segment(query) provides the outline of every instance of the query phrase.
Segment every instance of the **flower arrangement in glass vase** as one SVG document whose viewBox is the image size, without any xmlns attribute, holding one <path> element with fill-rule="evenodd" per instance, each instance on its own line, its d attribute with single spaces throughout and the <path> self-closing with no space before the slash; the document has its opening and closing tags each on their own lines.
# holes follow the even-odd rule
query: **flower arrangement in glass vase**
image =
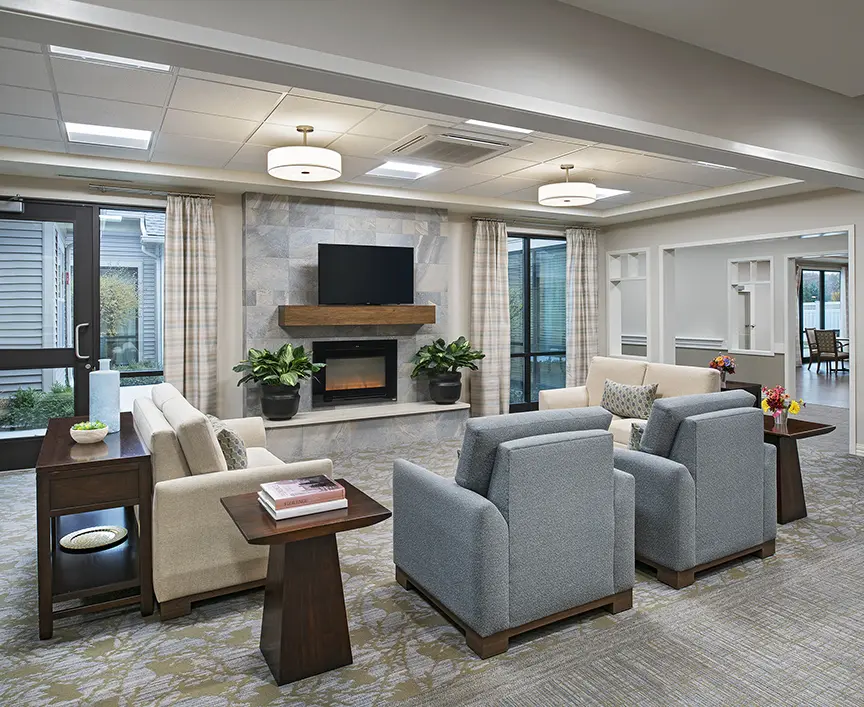
<svg viewBox="0 0 864 707">
<path fill-rule="evenodd" d="M 734 374 L 736 369 L 735 359 L 727 354 L 721 352 L 709 362 L 709 367 L 719 371 L 721 378 L 721 385 L 725 383 L 727 374 Z"/>
<path fill-rule="evenodd" d="M 789 413 L 796 415 L 805 404 L 803 400 L 793 400 L 782 385 L 769 388 L 763 385 L 762 392 L 763 397 L 761 405 L 763 412 L 773 414 L 775 426 L 785 426 L 787 422 Z"/>
</svg>

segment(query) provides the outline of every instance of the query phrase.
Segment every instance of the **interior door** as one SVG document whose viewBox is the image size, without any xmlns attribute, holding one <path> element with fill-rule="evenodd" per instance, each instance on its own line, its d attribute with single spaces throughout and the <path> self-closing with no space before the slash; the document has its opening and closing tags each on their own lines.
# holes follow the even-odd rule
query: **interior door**
<svg viewBox="0 0 864 707">
<path fill-rule="evenodd" d="M 34 467 L 48 418 L 86 414 L 89 394 L 87 373 L 93 368 L 98 336 L 95 306 L 98 296 L 94 214 L 92 207 L 44 202 L 25 202 L 23 213 L 0 212 L 0 470 Z"/>
</svg>

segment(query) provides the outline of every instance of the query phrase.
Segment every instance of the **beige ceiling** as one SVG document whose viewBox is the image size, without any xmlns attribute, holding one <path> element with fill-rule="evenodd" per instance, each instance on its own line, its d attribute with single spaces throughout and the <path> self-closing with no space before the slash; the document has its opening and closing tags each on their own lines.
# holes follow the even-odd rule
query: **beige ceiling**
<svg viewBox="0 0 864 707">
<path fill-rule="evenodd" d="M 565 3 L 676 39 L 818 86 L 852 97 L 864 94 L 864 74 L 861 70 L 860 32 L 864 22 L 864 2 L 859 0 L 734 0 L 559 0 Z"/>
<path fill-rule="evenodd" d="M 0 147 L 15 148 L 265 174 L 266 153 L 271 147 L 299 143 L 298 123 L 316 127 L 309 144 L 331 147 L 343 154 L 343 183 L 497 199 L 536 204 L 538 185 L 560 180 L 562 161 L 576 165 L 572 177 L 596 182 L 598 186 L 631 192 L 596 202 L 593 209 L 601 211 L 763 179 L 761 175 L 709 167 L 685 161 L 541 133 L 515 136 L 530 143 L 509 153 L 469 167 L 452 167 L 412 182 L 371 177 L 364 174 L 387 160 L 377 153 L 425 125 L 458 126 L 469 116 L 445 116 L 298 89 L 175 68 L 167 73 L 114 67 L 49 55 L 45 46 L 0 38 Z M 150 130 L 155 134 L 149 151 L 69 143 L 62 125 L 64 121 Z"/>
</svg>

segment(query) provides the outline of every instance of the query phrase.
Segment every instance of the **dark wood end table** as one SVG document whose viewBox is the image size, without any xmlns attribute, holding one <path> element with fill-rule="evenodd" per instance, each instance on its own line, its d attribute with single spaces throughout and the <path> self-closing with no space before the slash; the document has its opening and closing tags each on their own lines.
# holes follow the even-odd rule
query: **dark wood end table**
<svg viewBox="0 0 864 707">
<path fill-rule="evenodd" d="M 104 442 L 86 445 L 74 443 L 69 433 L 69 428 L 87 417 L 55 418 L 50 420 L 36 465 L 39 628 L 40 640 L 53 635 L 53 621 L 59 618 L 140 603 L 142 616 L 151 615 L 154 609 L 152 582 L 152 478 L 150 454 L 135 432 L 131 413 L 121 413 L 121 431 L 107 435 Z M 68 553 L 60 548 L 58 540 L 69 532 L 98 525 L 117 525 L 127 528 L 127 540 L 114 547 L 88 553 Z M 139 594 L 54 611 L 54 603 L 77 599 L 87 600 L 100 594 L 139 588 Z M 137 521 L 133 510 L 136 504 L 139 509 Z"/>
<path fill-rule="evenodd" d="M 260 643 L 260 649 L 278 685 L 282 685 L 353 663 L 335 533 L 378 524 L 391 516 L 390 511 L 343 479 L 337 479 L 345 488 L 348 508 L 277 521 L 261 508 L 256 492 L 223 498 L 221 502 L 247 541 L 255 545 L 270 545 Z"/>
<path fill-rule="evenodd" d="M 807 512 L 797 444 L 797 440 L 826 434 L 836 430 L 835 426 L 826 424 L 789 418 L 785 426 L 775 427 L 774 416 L 764 416 L 764 440 L 777 448 L 777 521 L 782 525 L 806 517 Z"/>
<path fill-rule="evenodd" d="M 752 394 L 756 397 L 756 402 L 754 403 L 754 407 L 761 407 L 762 392 L 761 394 L 762 384 L 727 379 L 721 386 L 721 391 L 738 390 L 744 390 Z"/>
</svg>

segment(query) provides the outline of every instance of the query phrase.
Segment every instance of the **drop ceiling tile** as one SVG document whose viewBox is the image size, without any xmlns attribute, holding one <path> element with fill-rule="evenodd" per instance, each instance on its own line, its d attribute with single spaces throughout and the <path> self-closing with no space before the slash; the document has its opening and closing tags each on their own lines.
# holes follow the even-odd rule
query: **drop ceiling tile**
<svg viewBox="0 0 864 707">
<path fill-rule="evenodd" d="M 571 178 L 594 181 L 600 187 L 626 190 L 632 192 L 640 192 L 653 195 L 654 199 L 658 197 L 673 196 L 703 190 L 701 186 L 640 176 L 628 174 L 623 174 L 598 170 L 585 170 L 575 174 L 571 173 Z"/>
<path fill-rule="evenodd" d="M 405 115 L 381 110 L 374 113 L 349 130 L 349 134 L 381 138 L 396 141 L 430 123 L 426 118 Z"/>
<path fill-rule="evenodd" d="M 286 93 L 290 91 L 291 87 L 243 78 L 211 73 L 189 69 L 181 68 L 178 75 L 220 83 L 267 91 L 272 91 L 280 93 Z"/>
<path fill-rule="evenodd" d="M 508 177 L 499 177 L 489 181 L 474 185 L 459 190 L 455 193 L 485 197 L 497 197 L 532 187 L 534 183 L 530 180 L 520 179 L 516 179 Z"/>
<path fill-rule="evenodd" d="M 57 141 L 24 138 L 0 135 L 0 144 L 4 147 L 25 149 L 61 153 L 66 152 L 65 147 L 63 142 Z"/>
<path fill-rule="evenodd" d="M 452 192 L 490 180 L 489 175 L 481 175 L 462 168 L 450 168 L 429 175 L 413 182 L 415 188 L 429 191 L 444 192 Z"/>
<path fill-rule="evenodd" d="M 5 112 L 18 115 L 53 119 L 57 120 L 57 113 L 54 101 L 53 94 L 49 91 L 36 90 L 10 86 L 0 85 L 0 105 Z"/>
<path fill-rule="evenodd" d="M 180 76 L 177 80 L 168 106 L 174 108 L 222 116 L 252 120 L 259 122 L 265 119 L 283 95 L 281 92 L 267 91 Z"/>
<path fill-rule="evenodd" d="M 54 141 L 62 141 L 58 121 L 40 118 L 16 116 L 17 115 L 0 114 L 0 135 Z"/>
<path fill-rule="evenodd" d="M 394 143 L 392 140 L 381 138 L 349 134 L 344 134 L 336 139 L 328 145 L 329 148 L 337 151 L 344 155 L 349 155 L 363 157 L 370 157 Z"/>
<path fill-rule="evenodd" d="M 578 169 L 595 169 L 636 175 L 641 174 L 652 165 L 654 158 L 643 154 L 615 149 L 609 149 L 594 146 L 559 157 L 558 161 L 572 164 Z"/>
<path fill-rule="evenodd" d="M 147 161 L 149 156 L 149 151 L 126 148 L 111 147 L 99 145 L 95 145 L 76 143 L 70 143 L 68 151 L 71 154 L 88 155 L 92 156 L 116 158 L 141 161 Z"/>
<path fill-rule="evenodd" d="M 173 109 L 167 110 L 162 126 L 162 132 L 217 140 L 244 142 L 257 127 L 257 121 L 253 121 L 181 110 Z"/>
<path fill-rule="evenodd" d="M 296 87 L 290 90 L 291 96 L 310 98 L 344 104 L 375 109 L 382 107 L 381 103 L 331 94 Z"/>
<path fill-rule="evenodd" d="M 593 145 L 597 144 L 589 140 L 585 140 L 577 138 L 573 138 L 544 132 L 533 132 L 530 137 L 577 145 L 578 146 Z"/>
<path fill-rule="evenodd" d="M 361 157 L 347 156 L 342 159 L 342 178 L 338 181 L 343 181 L 354 180 L 369 171 L 383 164 L 384 160 Z"/>
<path fill-rule="evenodd" d="M 37 52 L 41 54 L 42 48 L 40 44 L 6 37 L 0 37 L 0 47 L 15 49 L 31 52 Z"/>
<path fill-rule="evenodd" d="M 288 94 L 282 101 L 273 113 L 268 119 L 268 123 L 288 126 L 309 125 L 320 131 L 341 133 L 345 132 L 375 111 L 370 108 L 312 99 Z"/>
<path fill-rule="evenodd" d="M 657 158 L 653 167 L 645 172 L 645 176 L 653 177 L 710 187 L 725 186 L 760 179 L 760 175 L 737 170 L 717 168 L 680 161 Z"/>
<path fill-rule="evenodd" d="M 423 118 L 438 125 L 451 126 L 460 125 L 464 123 L 464 118 L 438 113 L 412 109 L 394 105 L 384 105 L 383 109 L 389 112 L 398 113 Z M 464 126 L 468 129 L 477 130 L 478 126 Z"/>
<path fill-rule="evenodd" d="M 534 163 L 529 161 L 512 158 L 507 155 L 502 155 L 471 166 L 469 169 L 473 172 L 493 176 L 500 176 L 532 166 Z"/>
<path fill-rule="evenodd" d="M 209 167 L 221 167 L 227 163 L 242 146 L 239 142 L 213 140 L 197 137 L 168 134 L 160 134 L 151 161 L 172 164 Z"/>
<path fill-rule="evenodd" d="M 161 107 L 166 103 L 172 80 L 170 73 L 113 67 L 82 61 L 52 57 L 51 64 L 58 92 L 78 95 Z"/>
<path fill-rule="evenodd" d="M 248 143 L 273 147 L 302 144 L 302 134 L 297 131 L 295 126 L 282 125 L 266 122 L 248 139 Z M 340 133 L 319 130 L 316 128 L 313 132 L 308 134 L 307 145 L 319 147 L 326 147 L 339 137 Z"/>
<path fill-rule="evenodd" d="M 512 177 L 527 179 L 532 179 L 538 182 L 543 183 L 559 181 L 564 181 L 565 177 L 565 171 L 560 168 L 560 163 L 569 163 L 569 158 L 560 160 L 540 163 L 532 165 L 523 169 L 510 173 Z M 571 170 L 571 178 L 575 177 L 577 170 Z"/>
<path fill-rule="evenodd" d="M 225 167 L 225 169 L 242 171 L 266 173 L 267 157 L 267 153 L 271 148 L 267 146 L 251 144 L 248 143 L 243 146 Z"/>
<path fill-rule="evenodd" d="M 44 55 L 30 52 L 4 48 L 0 48 L 0 84 L 10 85 L 36 89 L 51 90 L 51 85 Z"/>
<path fill-rule="evenodd" d="M 157 107 L 131 103 L 60 93 L 59 97 L 63 121 L 69 122 L 156 131 L 159 127 L 163 109 Z"/>
<path fill-rule="evenodd" d="M 531 144 L 518 148 L 508 153 L 507 156 L 512 158 L 539 162 L 543 162 L 555 159 L 563 155 L 569 154 L 574 152 L 574 143 L 565 143 L 540 139 L 534 139 L 532 134 L 521 139 L 532 142 Z"/>
</svg>

